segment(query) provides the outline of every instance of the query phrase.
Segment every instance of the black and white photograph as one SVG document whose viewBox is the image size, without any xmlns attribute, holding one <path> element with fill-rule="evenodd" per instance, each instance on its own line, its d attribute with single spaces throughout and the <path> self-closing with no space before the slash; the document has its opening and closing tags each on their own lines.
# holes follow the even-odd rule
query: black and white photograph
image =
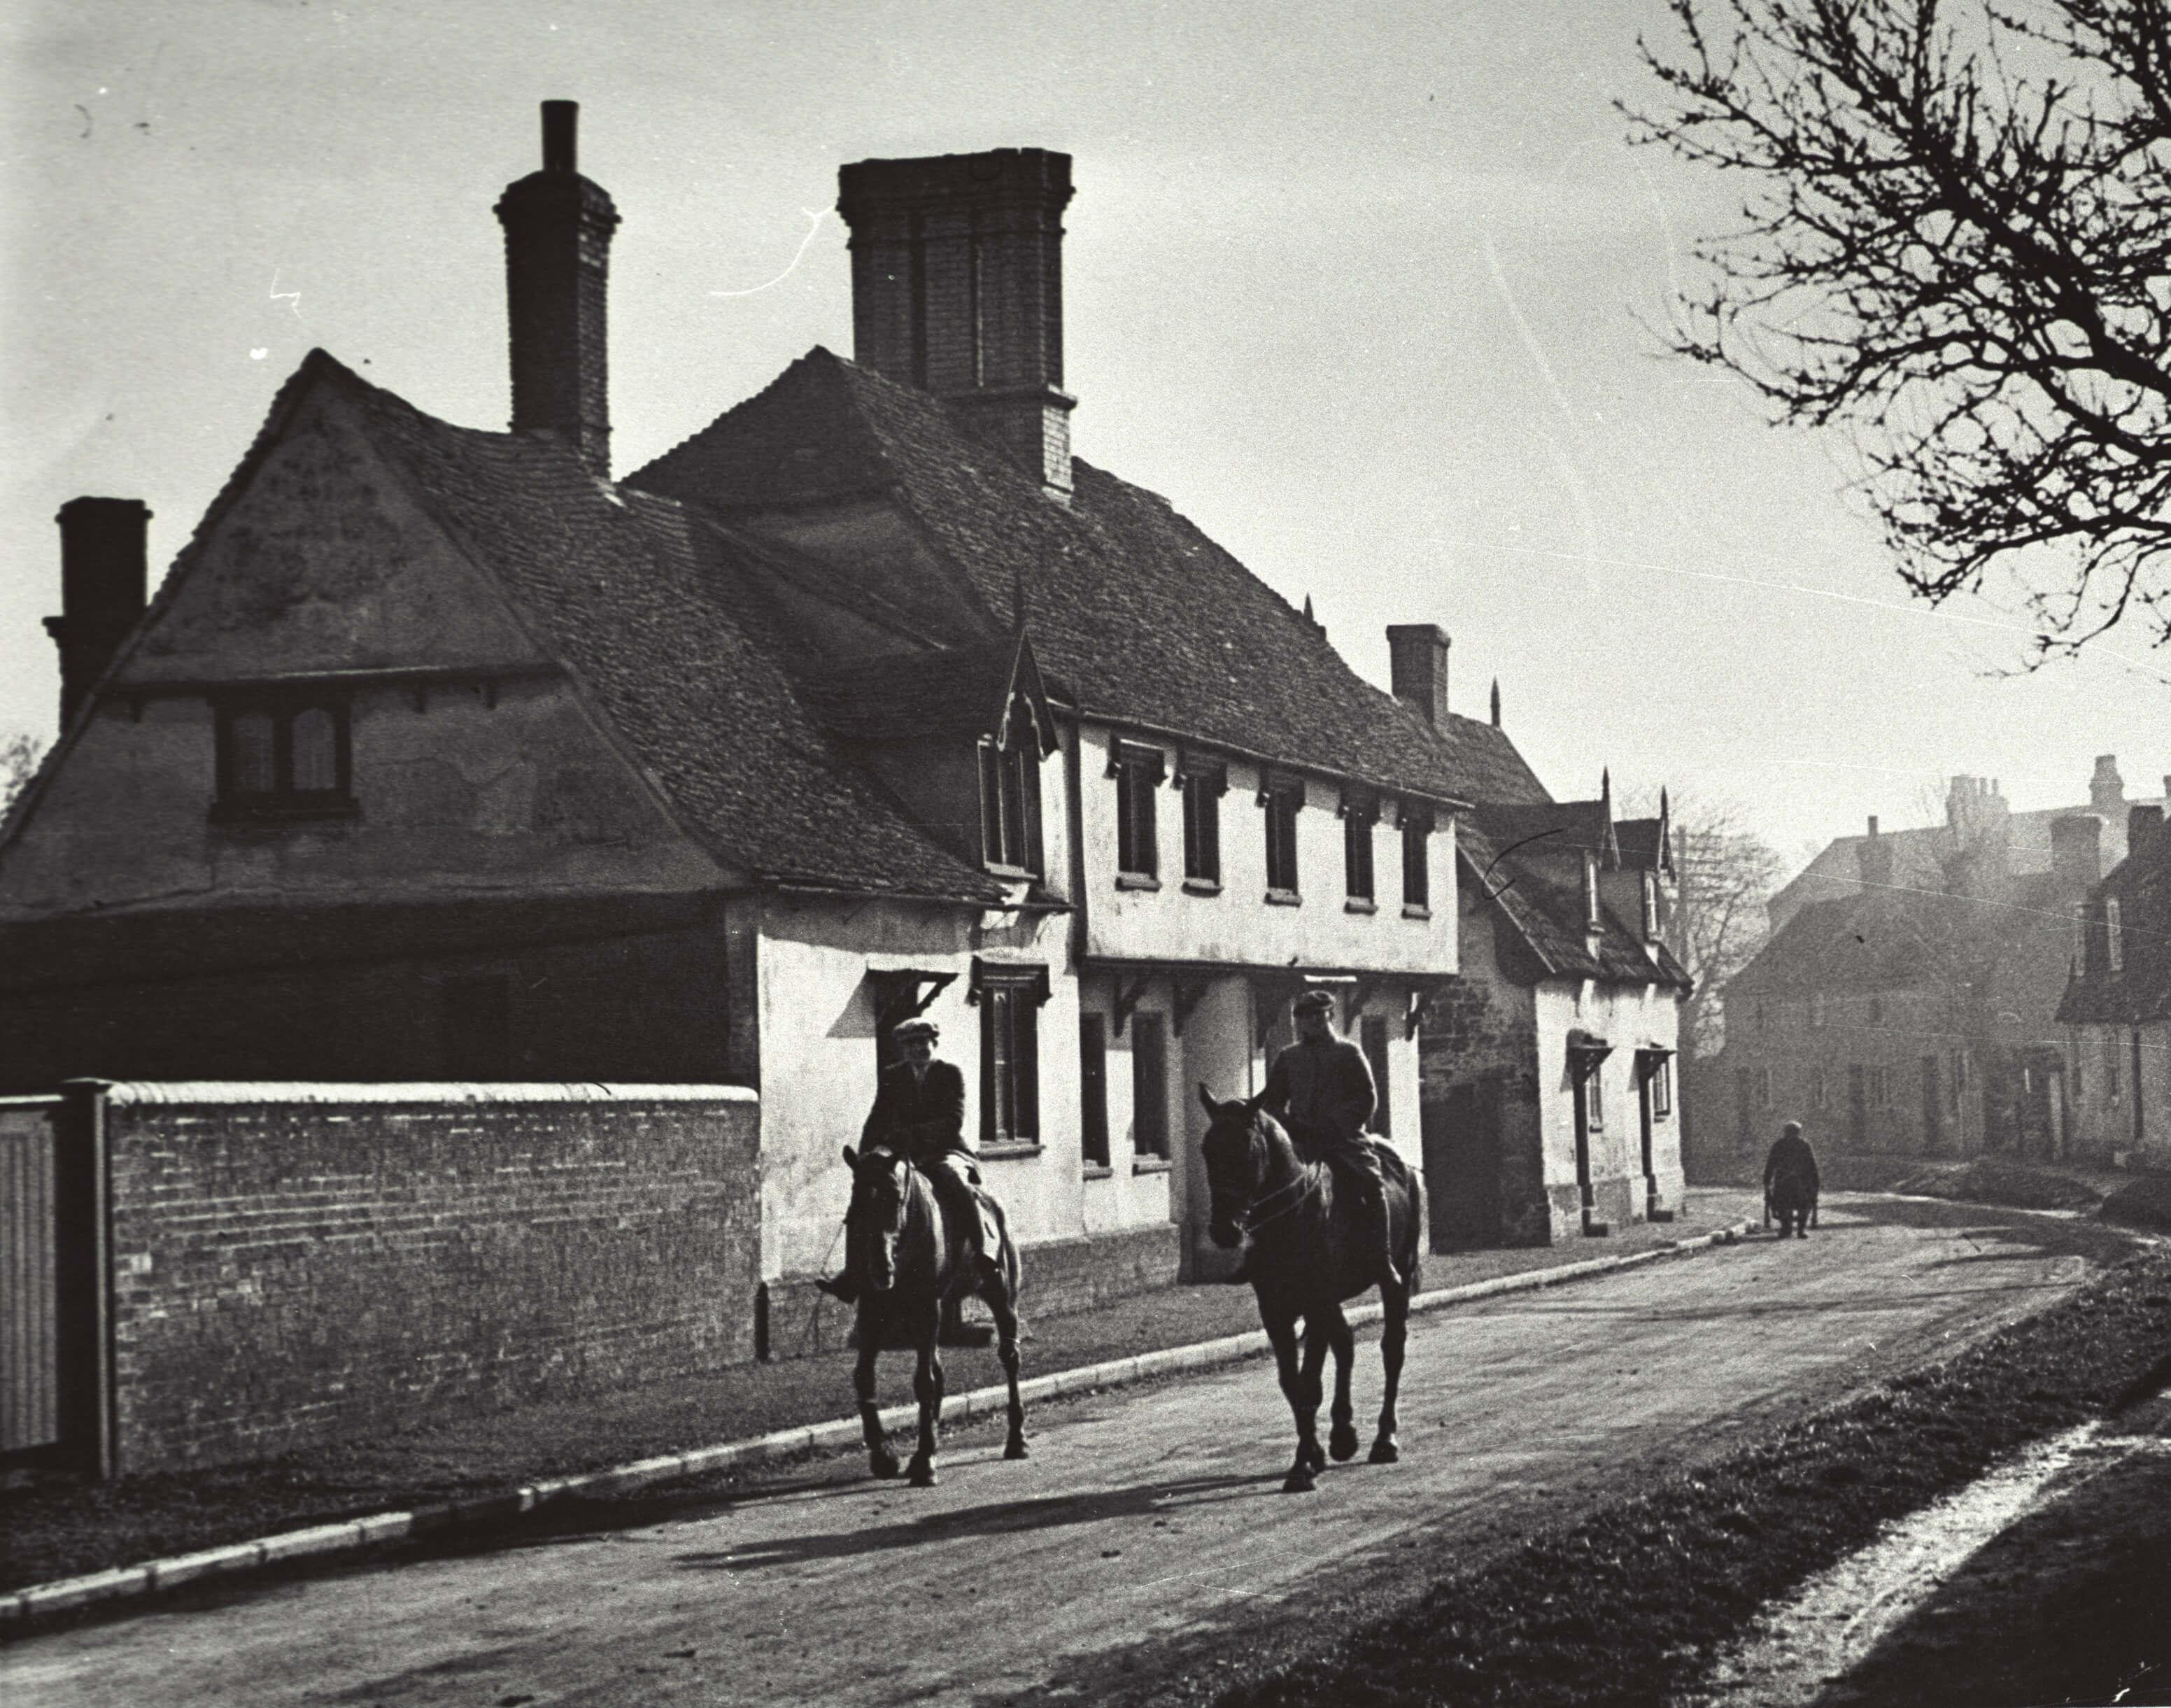
<svg viewBox="0 0 2171 1708">
<path fill-rule="evenodd" d="M 0 28 L 0 1698 L 11 1708 L 2034 1708 L 2171 1703 L 2171 17 L 2166 0 L 11 0 Z"/>
</svg>

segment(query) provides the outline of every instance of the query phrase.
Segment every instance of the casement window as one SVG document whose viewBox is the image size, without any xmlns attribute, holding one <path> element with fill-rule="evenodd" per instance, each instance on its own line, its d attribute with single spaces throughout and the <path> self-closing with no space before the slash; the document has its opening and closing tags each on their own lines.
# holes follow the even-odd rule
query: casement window
<svg viewBox="0 0 2171 1708">
<path fill-rule="evenodd" d="M 1868 1097 L 1871 1106 L 1882 1109 L 1890 1109 L 1891 1105 L 1889 1074 L 1884 1066 L 1873 1066 L 1868 1071 Z"/>
<path fill-rule="evenodd" d="M 1343 823 L 1345 859 L 1345 890 L 1349 900 L 1366 904 L 1373 902 L 1375 889 L 1373 832 L 1380 814 L 1376 798 L 1345 787 L 1342 792 L 1340 812 Z"/>
<path fill-rule="evenodd" d="M 1297 832 L 1298 818 L 1305 801 L 1305 784 L 1300 777 L 1264 776 L 1259 798 L 1263 813 L 1268 889 L 1271 900 L 1295 901 L 1300 894 Z"/>
<path fill-rule="evenodd" d="M 1118 874 L 1136 879 L 1156 879 L 1159 873 L 1157 830 L 1158 790 L 1166 776 L 1166 755 L 1157 748 L 1118 741 L 1112 747 L 1107 775 L 1117 783 L 1118 866 Z"/>
<path fill-rule="evenodd" d="M 1590 1061 L 1586 1066 L 1582 1082 L 1587 1130 L 1592 1133 L 1601 1132 L 1604 1127 L 1603 1079 L 1603 1063 L 1601 1060 Z"/>
<path fill-rule="evenodd" d="M 1950 1056 L 1949 1109 L 1956 1116 L 1962 1112 L 1964 1093 L 1968 1082 L 1969 1061 L 1965 1050 L 1954 1050 Z"/>
<path fill-rule="evenodd" d="M 1110 1163 L 1107 1076 L 1107 1023 L 1104 1016 L 1086 1013 L 1080 1018 L 1080 1049 L 1081 1147 L 1083 1163 L 1091 1168 L 1107 1168 Z"/>
<path fill-rule="evenodd" d="M 1585 852 L 1583 862 L 1583 878 L 1584 907 L 1586 927 L 1589 931 L 1598 932 L 1601 925 L 1597 857 L 1594 853 Z"/>
<path fill-rule="evenodd" d="M 1429 842 L 1435 824 L 1431 808 L 1405 802 L 1401 810 L 1400 828 L 1402 867 L 1402 897 L 1405 913 L 1421 916 L 1429 913 Z"/>
<path fill-rule="evenodd" d="M 497 1081 L 512 1077 L 510 976 L 500 973 L 449 979 L 440 988 L 440 1030 L 443 1069 L 448 1078 L 458 1081 Z"/>
<path fill-rule="evenodd" d="M 1753 1017 L 1755 1029 L 1761 1033 L 1770 1030 L 1769 1009 L 1766 1000 L 1761 996 L 1754 999 Z"/>
<path fill-rule="evenodd" d="M 1038 766 L 1043 755 L 1037 725 L 1027 703 L 1021 699 L 1014 701 L 1010 718 L 1000 740 L 984 737 L 978 749 L 984 861 L 991 867 L 1036 876 L 1042 872 L 1041 809 Z"/>
<path fill-rule="evenodd" d="M 216 705 L 216 794 L 212 815 L 224 820 L 350 816 L 356 810 L 352 797 L 349 707 L 344 696 L 299 694 L 224 699 Z"/>
<path fill-rule="evenodd" d="M 970 1001 L 979 1007 L 981 1025 L 980 1131 L 983 1148 L 1037 1145 L 1040 1141 L 1038 1097 L 1037 1013 L 1051 991 L 1045 965 L 1018 965 L 974 960 Z"/>
<path fill-rule="evenodd" d="M 1648 943 L 1658 941 L 1660 929 L 1659 888 L 1656 873 L 1647 871 L 1642 874 L 1642 936 Z"/>
<path fill-rule="evenodd" d="M 1187 885 L 1197 889 L 1218 889 L 1221 878 L 1219 828 L 1220 803 L 1228 787 L 1225 765 L 1186 757 L 1178 775 L 1183 805 L 1184 844 L 1184 877 Z"/>
<path fill-rule="evenodd" d="M 1170 1153 L 1167 1033 L 1166 1017 L 1160 1013 L 1134 1012 L 1130 1020 L 1133 1071 L 1134 1147 L 1135 1157 L 1166 1159 Z"/>
<path fill-rule="evenodd" d="M 2106 935 L 2107 969 L 2115 975 L 2122 973 L 2124 958 L 2121 905 L 2115 897 L 2105 899 L 2104 906 Z"/>
<path fill-rule="evenodd" d="M 1359 1023 L 1360 1045 L 1371 1072 L 1375 1088 L 1375 1104 L 1367 1125 L 1368 1131 L 1383 1136 L 1392 1136 L 1389 1068 L 1387 1019 L 1381 1016 L 1365 1016 Z"/>
<path fill-rule="evenodd" d="M 2107 1029 L 2103 1035 L 2104 1079 L 2107 1101 L 2114 1104 L 2120 1101 L 2122 1093 L 2121 1071 L 2121 1055 L 2118 1035 L 2115 1030 Z"/>
<path fill-rule="evenodd" d="M 1828 1089 L 1826 1074 L 1821 1067 L 1811 1069 L 1809 1078 L 1810 1104 L 1813 1109 L 1820 1111 L 1828 1108 Z"/>
<path fill-rule="evenodd" d="M 1756 1084 L 1758 1108 L 1769 1111 L 1774 1105 L 1772 1070 L 1767 1066 L 1758 1069 Z"/>
<path fill-rule="evenodd" d="M 1652 1113 L 1654 1120 L 1669 1119 L 1673 1112 L 1673 1073 L 1670 1055 L 1659 1055 L 1654 1061 L 1648 1075 Z"/>
</svg>

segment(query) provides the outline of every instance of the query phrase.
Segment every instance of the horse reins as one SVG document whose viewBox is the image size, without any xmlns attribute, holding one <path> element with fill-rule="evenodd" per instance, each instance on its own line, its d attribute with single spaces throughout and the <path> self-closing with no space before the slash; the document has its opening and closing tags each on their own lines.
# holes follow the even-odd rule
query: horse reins
<svg viewBox="0 0 2171 1708">
<path fill-rule="evenodd" d="M 1247 1206 L 1241 1220 L 1241 1233 L 1247 1237 L 1299 1209 L 1317 1187 L 1319 1176 L 1314 1168 L 1301 1164 L 1295 1178 Z M 1264 1216 L 1259 1215 L 1260 1206 L 1294 1190 L 1295 1195 L 1290 1202 Z"/>
</svg>

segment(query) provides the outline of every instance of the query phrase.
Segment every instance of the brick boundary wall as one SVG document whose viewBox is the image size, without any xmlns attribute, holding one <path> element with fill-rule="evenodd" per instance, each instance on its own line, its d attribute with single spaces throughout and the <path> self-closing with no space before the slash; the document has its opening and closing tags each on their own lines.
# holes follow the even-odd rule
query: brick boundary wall
<svg viewBox="0 0 2171 1708">
<path fill-rule="evenodd" d="M 710 1369 L 752 1359 L 759 1259 L 759 1108 L 753 1091 L 724 1086 L 116 1083 L 103 1097 L 110 1178 L 115 1468 L 129 1473 L 262 1457 L 293 1446 Z"/>
<path fill-rule="evenodd" d="M 1172 1223 L 1122 1233 L 1027 1245 L 1021 1252 L 1024 1281 L 1021 1315 L 1028 1324 L 1036 1316 L 1053 1317 L 1083 1313 L 1118 1299 L 1176 1285 L 1178 1276 L 1182 1231 Z M 769 1282 L 764 1290 L 762 1356 L 775 1361 L 835 1351 L 851 1344 L 856 1312 L 818 1292 L 811 1278 L 793 1276 Z"/>
</svg>

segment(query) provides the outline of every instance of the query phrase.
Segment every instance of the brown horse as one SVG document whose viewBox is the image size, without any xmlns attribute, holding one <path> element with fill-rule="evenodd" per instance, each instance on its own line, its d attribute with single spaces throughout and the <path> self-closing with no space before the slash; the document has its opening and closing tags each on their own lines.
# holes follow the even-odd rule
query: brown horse
<svg viewBox="0 0 2171 1708">
<path fill-rule="evenodd" d="M 914 1486 L 933 1486 L 944 1378 L 936 1343 L 945 1305 L 976 1294 L 986 1302 L 995 1321 L 1000 1356 L 1009 1386 L 1006 1459 L 1027 1458 L 1019 1375 L 1016 1308 L 1022 1269 L 999 1206 L 990 1206 L 1000 1238 L 1000 1255 L 991 1265 L 973 1253 L 970 1209 L 949 1206 L 927 1174 L 886 1146 L 872 1146 L 862 1155 L 848 1146 L 842 1153 L 855 1178 L 846 1221 L 847 1265 L 859 1282 L 855 1387 L 871 1472 L 876 1478 L 895 1477 L 900 1467 L 887 1445 L 875 1399 L 876 1358 L 886 1345 L 903 1345 L 917 1352 L 914 1391 L 919 1405 L 919 1441 L 907 1476 Z"/>
<path fill-rule="evenodd" d="M 1337 1363 L 1329 1447 L 1337 1462 L 1354 1456 L 1358 1444 L 1350 1390 L 1354 1338 L 1340 1306 L 1375 1281 L 1354 1203 L 1337 1200 L 1337 1182 L 1327 1164 L 1303 1160 L 1289 1133 L 1252 1099 L 1218 1102 L 1202 1083 L 1198 1093 L 1210 1120 L 1202 1146 L 1211 1200 L 1209 1231 L 1216 1243 L 1229 1249 L 1251 1236 L 1250 1276 L 1264 1328 L 1277 1356 L 1281 1388 L 1292 1410 L 1298 1436 L 1297 1454 L 1283 1486 L 1287 1492 L 1310 1491 L 1327 1460 L 1315 1431 L 1324 1354 L 1331 1348 Z M 1392 1464 L 1400 1458 L 1396 1406 L 1406 1344 L 1408 1301 L 1416 1281 L 1423 1218 L 1422 1184 L 1391 1147 L 1381 1145 L 1391 1240 L 1406 1284 L 1382 1287 L 1384 1397 L 1370 1461 Z M 1300 1363 L 1297 1319 L 1304 1323 Z"/>
</svg>

